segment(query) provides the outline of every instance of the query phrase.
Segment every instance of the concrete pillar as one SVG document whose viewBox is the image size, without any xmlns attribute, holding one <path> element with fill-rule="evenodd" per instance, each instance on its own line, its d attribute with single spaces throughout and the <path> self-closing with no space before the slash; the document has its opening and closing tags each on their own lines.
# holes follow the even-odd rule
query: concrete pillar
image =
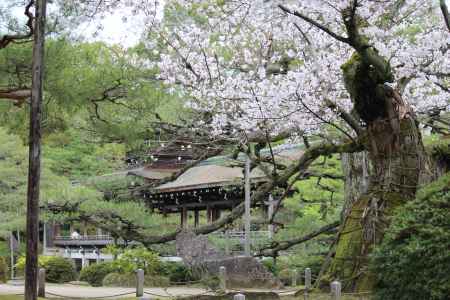
<svg viewBox="0 0 450 300">
<path fill-rule="evenodd" d="M 195 210 L 194 213 L 194 226 L 196 229 L 199 225 L 199 210 Z"/>
<path fill-rule="evenodd" d="M 142 297 L 144 293 L 144 270 L 140 269 L 139 268 L 136 272 L 136 297 Z"/>
<path fill-rule="evenodd" d="M 305 271 L 305 290 L 310 290 L 311 288 L 311 270 L 310 268 L 306 268 Z"/>
<path fill-rule="evenodd" d="M 181 228 L 186 229 L 188 226 L 188 212 L 186 207 L 182 207 L 181 214 Z"/>
<path fill-rule="evenodd" d="M 292 272 L 292 281 L 291 283 L 293 287 L 297 286 L 297 282 L 298 274 L 297 269 L 294 269 Z"/>
<path fill-rule="evenodd" d="M 45 298 L 45 285 L 46 275 L 46 271 L 44 268 L 40 268 L 38 272 L 38 297 Z"/>
</svg>

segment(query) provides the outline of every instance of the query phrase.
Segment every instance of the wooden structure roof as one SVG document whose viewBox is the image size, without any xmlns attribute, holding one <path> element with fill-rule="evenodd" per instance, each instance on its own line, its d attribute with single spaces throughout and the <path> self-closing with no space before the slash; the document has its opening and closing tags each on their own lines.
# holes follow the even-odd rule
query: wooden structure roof
<svg viewBox="0 0 450 300">
<path fill-rule="evenodd" d="M 175 180 L 161 185 L 148 191 L 143 192 L 143 196 L 147 204 L 153 209 L 157 209 L 165 213 L 172 213 L 179 212 L 183 209 L 203 210 L 212 206 L 224 209 L 229 209 L 243 201 L 243 191 L 244 175 L 243 168 L 240 166 L 245 159 L 245 154 L 240 154 L 236 160 L 229 156 L 215 156 L 201 162 L 197 165 L 187 170 Z M 152 164 L 128 173 L 151 180 L 158 180 L 168 177 L 182 168 L 160 168 L 161 165 L 156 165 Z M 300 157 L 303 152 L 301 146 L 297 145 L 291 145 L 277 147 L 273 149 L 276 161 L 280 162 L 284 160 L 292 161 Z M 267 180 L 266 175 L 258 168 L 254 168 L 251 173 L 251 182 L 253 188 Z M 262 155 L 269 155 L 269 151 L 262 151 Z M 164 157 L 171 157 L 167 155 Z"/>
</svg>

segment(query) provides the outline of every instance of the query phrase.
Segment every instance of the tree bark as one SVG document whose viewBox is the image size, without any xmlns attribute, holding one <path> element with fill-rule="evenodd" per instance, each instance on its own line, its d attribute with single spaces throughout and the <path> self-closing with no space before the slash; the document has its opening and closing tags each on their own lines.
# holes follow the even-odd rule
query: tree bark
<svg viewBox="0 0 450 300">
<path fill-rule="evenodd" d="M 43 69 L 44 65 L 43 60 L 44 55 L 46 0 L 38 0 L 36 3 L 36 12 L 33 55 L 32 78 L 32 86 L 30 112 L 29 160 L 28 184 L 27 199 L 27 224 L 26 222 L 27 246 L 25 276 L 25 300 L 33 300 L 37 299 L 38 245 L 39 239 L 38 229 L 39 225 L 39 203 L 40 181 L 41 134 L 41 126 L 40 128 L 43 85 Z"/>
<path fill-rule="evenodd" d="M 427 162 L 420 133 L 412 110 L 396 91 L 384 84 L 391 75 L 389 66 L 386 61 L 375 52 L 370 52 L 373 57 L 354 55 L 343 68 L 347 88 L 351 95 L 356 111 L 366 124 L 365 145 L 372 170 L 367 190 L 358 197 L 349 207 L 348 212 L 338 234 L 335 254 L 326 274 L 322 277 L 320 282 L 322 287 L 328 287 L 330 282 L 337 279 L 342 282 L 344 290 L 351 291 L 366 291 L 371 289 L 373 282 L 372 276 L 368 270 L 369 256 L 375 245 L 379 244 L 389 223 L 389 218 L 396 208 L 413 199 L 418 185 L 421 172 Z M 373 60 L 378 60 L 378 67 L 374 68 Z M 354 200 L 348 199 L 349 203 Z"/>
<path fill-rule="evenodd" d="M 352 206 L 358 199 L 363 193 L 367 192 L 370 180 L 370 167 L 368 153 L 365 151 L 357 153 L 344 153 L 341 155 L 342 159 L 342 168 L 345 179 L 344 192 L 344 197 L 345 201 L 343 209 L 341 215 L 341 220 L 344 220 L 346 215 L 348 214 Z"/>
</svg>

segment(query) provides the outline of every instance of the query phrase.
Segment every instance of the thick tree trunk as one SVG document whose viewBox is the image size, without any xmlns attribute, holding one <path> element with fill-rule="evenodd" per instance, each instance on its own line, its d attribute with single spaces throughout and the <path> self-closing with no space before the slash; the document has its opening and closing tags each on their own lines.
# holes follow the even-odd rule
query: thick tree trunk
<svg viewBox="0 0 450 300">
<path fill-rule="evenodd" d="M 385 230 L 389 223 L 388 218 L 397 207 L 414 198 L 421 170 L 424 165 L 425 157 L 420 134 L 414 119 L 410 116 L 400 120 L 400 131 L 397 136 L 393 131 L 389 122 L 382 120 L 376 121 L 368 126 L 370 147 L 369 155 L 373 168 L 373 174 L 370 179 L 368 191 L 362 194 L 357 201 L 353 203 L 340 231 L 337 243 L 335 255 L 326 275 L 321 281 L 324 286 L 336 278 L 342 281 L 344 289 L 354 291 L 365 291 L 370 289 L 372 285 L 372 278 L 367 269 L 368 265 L 368 255 L 376 244 L 381 242 Z"/>
<path fill-rule="evenodd" d="M 367 192 L 369 186 L 370 178 L 370 167 L 368 153 L 365 151 L 357 153 L 343 153 L 341 156 L 342 168 L 345 179 L 344 194 L 345 203 L 342 211 L 341 216 L 342 222 L 348 214 L 352 206 L 359 198 L 363 193 Z"/>
<path fill-rule="evenodd" d="M 421 174 L 426 165 L 426 157 L 420 133 L 411 108 L 386 82 L 392 82 L 393 78 L 389 64 L 376 50 L 369 47 L 357 47 L 357 51 L 347 63 L 342 66 L 346 87 L 353 101 L 355 112 L 364 122 L 366 126 L 365 134 L 365 148 L 368 154 L 371 171 L 368 189 L 351 206 L 339 231 L 335 247 L 335 254 L 325 274 L 320 281 L 321 287 L 328 287 L 331 280 L 339 279 L 346 291 L 366 291 L 372 288 L 372 276 L 368 270 L 369 256 L 375 245 L 379 244 L 389 223 L 389 218 L 396 208 L 413 199 L 420 180 Z M 354 200 L 348 199 L 349 204 Z"/>
</svg>

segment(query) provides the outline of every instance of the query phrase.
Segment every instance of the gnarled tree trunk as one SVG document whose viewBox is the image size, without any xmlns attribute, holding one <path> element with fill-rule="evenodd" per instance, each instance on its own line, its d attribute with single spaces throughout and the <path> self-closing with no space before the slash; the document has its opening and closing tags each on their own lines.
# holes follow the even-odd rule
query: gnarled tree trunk
<svg viewBox="0 0 450 300">
<path fill-rule="evenodd" d="M 340 229 L 336 246 L 336 251 L 328 270 L 321 279 L 321 286 L 328 286 L 330 281 L 337 279 L 341 281 L 345 290 L 352 291 L 365 291 L 370 289 L 372 285 L 372 277 L 368 269 L 369 255 L 375 245 L 379 244 L 389 223 L 389 217 L 397 207 L 414 198 L 419 181 L 420 174 L 425 165 L 426 157 L 422 143 L 422 139 L 411 108 L 403 100 L 400 95 L 385 83 L 390 76 L 389 64 L 373 52 L 379 60 L 378 68 L 356 53 L 343 68 L 347 88 L 351 95 L 355 109 L 366 125 L 365 145 L 372 170 L 367 191 L 362 194 L 351 206 Z"/>
</svg>

